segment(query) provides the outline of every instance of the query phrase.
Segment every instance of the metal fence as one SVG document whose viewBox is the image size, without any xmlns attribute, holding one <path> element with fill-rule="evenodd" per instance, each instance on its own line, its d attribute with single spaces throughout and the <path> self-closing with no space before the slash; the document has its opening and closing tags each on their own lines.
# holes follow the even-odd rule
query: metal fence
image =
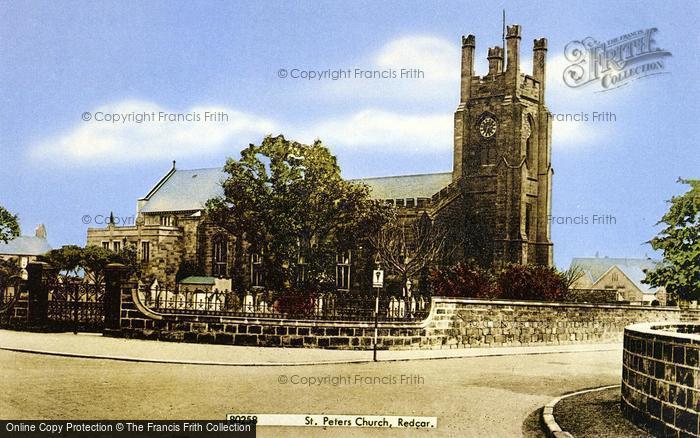
<svg viewBox="0 0 700 438">
<path fill-rule="evenodd" d="M 363 295 L 355 294 L 332 293 L 308 295 L 303 294 L 276 295 L 254 291 L 240 294 L 232 291 L 212 289 L 147 286 L 142 285 L 139 290 L 139 296 L 144 305 L 150 309 L 161 313 L 184 314 L 193 314 L 290 319 L 303 319 L 361 321 L 374 321 L 375 297 L 374 292 Z M 381 294 L 379 302 L 379 311 L 377 317 L 380 321 L 414 321 L 426 318 L 430 309 L 430 298 L 421 296 L 395 297 Z"/>
</svg>

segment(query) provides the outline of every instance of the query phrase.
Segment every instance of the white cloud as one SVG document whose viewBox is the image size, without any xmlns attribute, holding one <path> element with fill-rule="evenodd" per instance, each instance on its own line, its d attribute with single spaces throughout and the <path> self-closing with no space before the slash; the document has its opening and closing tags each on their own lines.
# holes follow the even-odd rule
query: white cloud
<svg viewBox="0 0 700 438">
<path fill-rule="evenodd" d="M 91 110 L 93 120 L 78 123 L 71 131 L 44 140 L 30 148 L 30 156 L 37 160 L 79 165 L 96 165 L 132 163 L 150 159 L 169 159 L 216 154 L 260 140 L 266 134 L 283 133 L 289 137 L 306 142 L 319 138 L 336 150 L 352 150 L 382 147 L 388 150 L 415 151 L 447 150 L 451 147 L 452 117 L 449 113 L 443 114 L 409 115 L 374 109 L 367 109 L 345 115 L 310 122 L 308 128 L 300 128 L 283 122 L 270 120 L 223 106 L 195 106 L 183 112 L 169 110 L 153 102 L 139 101 L 124 101 Z M 148 120 L 138 123 L 134 120 L 135 116 L 143 113 L 159 117 L 159 113 L 176 114 L 198 114 L 201 120 L 172 122 Z M 204 121 L 203 117 L 206 112 L 228 114 L 228 121 Z M 131 117 L 125 123 L 94 120 L 106 118 L 106 114 L 118 114 L 120 118 Z"/>
<path fill-rule="evenodd" d="M 428 35 L 414 35 L 402 37 L 389 41 L 374 53 L 354 60 L 348 60 L 345 66 L 362 70 L 381 71 L 393 70 L 398 77 L 389 79 L 373 79 L 353 78 L 334 81 L 324 81 L 321 90 L 328 98 L 350 98 L 368 101 L 417 101 L 421 102 L 442 101 L 455 101 L 459 88 L 460 66 L 460 47 L 455 43 L 442 38 Z M 419 78 L 400 78 L 401 69 L 419 69 L 424 73 Z"/>
<path fill-rule="evenodd" d="M 368 109 L 356 113 L 320 121 L 314 124 L 308 129 L 299 132 L 299 138 L 306 142 L 319 138 L 323 140 L 325 144 L 335 149 L 339 148 L 365 151 L 380 147 L 385 150 L 426 152 L 450 150 L 452 146 L 452 114 L 433 114 L 411 115 L 395 113 L 376 109 Z"/>
<path fill-rule="evenodd" d="M 300 128 L 282 120 L 272 120 L 225 106 L 196 106 L 183 111 L 173 110 L 149 101 L 126 100 L 97 108 L 90 112 L 96 117 L 99 113 L 125 115 L 171 113 L 189 114 L 224 113 L 228 115 L 228 121 L 193 121 L 175 122 L 157 121 L 137 122 L 80 121 L 68 132 L 48 138 L 30 148 L 32 158 L 82 165 L 137 162 L 146 159 L 168 159 L 220 154 L 231 147 L 237 147 L 256 141 L 266 134 L 285 133 L 288 137 L 307 142 L 319 138 L 336 150 L 370 150 L 377 147 L 392 151 L 410 152 L 447 151 L 452 148 L 452 107 L 436 111 L 415 107 L 410 111 L 380 109 L 378 104 L 357 101 L 357 111 L 313 121 Z M 366 64 L 359 62 L 355 65 L 378 69 L 420 68 L 425 71 L 425 79 L 401 80 L 382 80 L 378 79 L 329 81 L 325 84 L 336 99 L 347 97 L 377 97 L 382 104 L 397 98 L 429 103 L 456 100 L 459 92 L 459 72 L 460 48 L 448 40 L 432 36 L 407 36 L 387 42 L 381 49 L 366 58 Z M 547 96 L 548 106 L 553 113 L 568 113 L 605 110 L 616 100 L 616 96 L 569 88 L 563 83 L 562 74 L 567 62 L 562 53 L 548 59 Z M 599 141 L 608 134 L 608 129 L 599 124 L 594 126 L 589 122 L 554 121 L 553 130 L 553 148 L 579 148 Z M 486 60 L 477 52 L 476 74 L 486 74 Z M 529 72 L 530 58 L 523 60 L 523 72 Z"/>
<path fill-rule="evenodd" d="M 221 106 L 198 106 L 182 111 L 167 109 L 153 102 L 129 100 L 99 107 L 90 112 L 93 117 L 88 121 L 81 121 L 69 132 L 46 139 L 30 148 L 31 158 L 49 161 L 56 160 L 78 164 L 117 163 L 134 162 L 146 159 L 185 157 L 219 152 L 231 144 L 247 144 L 252 139 L 271 132 L 275 129 L 275 124 L 268 120 L 234 109 Z M 175 114 L 190 115 L 190 121 L 169 121 L 161 119 L 160 114 Z M 228 115 L 228 120 L 218 121 L 203 120 L 207 113 L 212 114 L 222 113 Z M 131 118 L 124 121 L 111 122 L 106 120 L 112 114 L 118 114 L 120 118 Z M 137 117 L 144 114 L 152 117 L 138 124 Z M 200 115 L 198 120 L 192 118 L 194 114 Z"/>
<path fill-rule="evenodd" d="M 381 68 L 392 68 L 396 69 L 407 68 L 420 68 L 426 72 L 426 78 L 432 81 L 454 80 L 455 74 L 459 75 L 459 69 L 460 51 L 459 47 L 444 39 L 432 36 L 408 36 L 389 41 L 374 57 L 374 64 Z"/>
</svg>

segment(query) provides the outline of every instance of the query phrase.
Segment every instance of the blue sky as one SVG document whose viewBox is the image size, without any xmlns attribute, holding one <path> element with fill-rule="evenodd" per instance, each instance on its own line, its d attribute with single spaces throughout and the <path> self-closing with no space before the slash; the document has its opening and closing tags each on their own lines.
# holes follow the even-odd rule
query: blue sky
<svg viewBox="0 0 700 438">
<path fill-rule="evenodd" d="M 349 178 L 452 170 L 452 115 L 458 103 L 460 35 L 473 33 L 477 41 L 477 74 L 486 74 L 486 48 L 501 43 L 501 5 L 497 2 L 270 2 L 2 2 L 0 13 L 0 204 L 19 215 L 24 233 L 30 234 L 38 223 L 46 223 L 51 245 L 85 243 L 87 225 L 82 222 L 83 215 L 133 216 L 137 197 L 143 196 L 177 159 L 179 168 L 216 167 L 251 142 L 258 143 L 265 133 L 280 133 L 307 143 L 319 136 L 339 158 L 344 175 Z M 676 183 L 677 177 L 698 177 L 698 70 L 700 4 L 694 1 L 660 2 L 523 2 L 507 4 L 507 22 L 523 25 L 522 54 L 527 72 L 533 38 L 547 37 L 549 41 L 547 102 L 552 113 L 613 112 L 616 122 L 563 122 L 553 125 L 553 216 L 591 217 L 595 214 L 615 216 L 615 225 L 552 225 L 556 265 L 566 268 L 572 257 L 599 255 L 630 257 L 654 254 L 644 242 L 656 234 L 654 225 L 667 208 L 664 201 L 685 188 Z M 591 36 L 601 41 L 654 26 L 656 46 L 673 53 L 664 59 L 665 74 L 637 80 L 622 88 L 599 94 L 590 86 L 572 90 L 562 83 L 565 44 Z M 199 112 L 218 109 L 230 115 L 228 123 L 110 123 L 81 121 L 82 112 Z M 278 78 L 278 70 L 381 69 L 422 68 L 425 78 L 410 80 L 355 79 L 334 81 Z"/>
</svg>

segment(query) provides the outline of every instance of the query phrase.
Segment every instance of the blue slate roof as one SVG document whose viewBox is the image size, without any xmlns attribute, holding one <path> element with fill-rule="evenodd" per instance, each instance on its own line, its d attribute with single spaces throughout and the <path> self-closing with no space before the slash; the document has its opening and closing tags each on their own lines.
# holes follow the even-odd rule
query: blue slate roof
<svg viewBox="0 0 700 438">
<path fill-rule="evenodd" d="M 352 181 L 362 182 L 366 184 L 370 187 L 372 197 L 376 199 L 394 199 L 417 198 L 429 198 L 452 182 L 452 172 L 438 173 L 381 177 L 358 179 Z"/>
<path fill-rule="evenodd" d="M 142 208 L 140 212 L 149 213 L 158 212 L 198 210 L 203 209 L 207 200 L 223 194 L 221 182 L 225 180 L 226 175 L 221 168 L 203 168 L 205 169 L 182 170 L 176 170 L 170 174 L 166 178 L 150 197 Z"/>
<path fill-rule="evenodd" d="M 0 241 L 0 255 L 29 256 L 38 256 L 46 253 L 52 249 L 47 240 L 44 238 L 33 236 L 19 236 L 6 243 Z"/>
<path fill-rule="evenodd" d="M 200 169 L 186 170 L 174 169 L 169 172 L 144 199 L 146 201 L 140 211 L 146 213 L 181 211 L 194 211 L 203 209 L 207 200 L 223 194 L 221 183 L 226 179 L 226 175 L 221 168 L 204 168 Z M 429 198 L 451 182 L 453 175 L 449 172 L 438 173 L 368 178 L 351 180 L 355 182 L 363 182 L 370 187 L 372 198 L 380 199 Z"/>
<path fill-rule="evenodd" d="M 619 258 L 597 257 L 589 258 L 572 258 L 571 267 L 578 266 L 583 270 L 584 274 L 589 276 L 594 283 L 596 281 L 612 267 L 617 266 L 644 294 L 651 294 L 655 293 L 657 289 L 641 282 L 646 276 L 643 269 L 654 270 L 660 262 L 656 260 L 645 258 Z"/>
</svg>

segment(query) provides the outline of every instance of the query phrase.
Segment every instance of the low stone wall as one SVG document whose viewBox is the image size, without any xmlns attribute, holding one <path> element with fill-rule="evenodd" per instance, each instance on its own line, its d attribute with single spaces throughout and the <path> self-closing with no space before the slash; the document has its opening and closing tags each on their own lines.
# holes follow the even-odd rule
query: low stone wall
<svg viewBox="0 0 700 438">
<path fill-rule="evenodd" d="M 622 340 L 624 327 L 633 323 L 651 321 L 679 321 L 679 308 L 527 302 L 490 301 L 433 297 L 429 317 L 420 322 L 379 322 L 378 348 L 387 349 L 431 348 L 456 348 L 488 346 L 549 345 Z M 352 349 L 372 349 L 374 326 L 372 322 L 327 321 L 255 318 L 185 314 L 165 314 L 152 311 L 144 306 L 134 288 L 122 288 L 118 308 L 120 313 L 115 325 L 105 330 L 106 335 L 162 340 L 242 345 Z"/>
<path fill-rule="evenodd" d="M 700 324 L 652 324 L 636 324 L 625 329 L 624 342 L 621 408 L 624 416 L 636 424 L 648 430 L 656 436 L 698 436 L 700 429 L 700 367 L 699 363 L 700 347 Z"/>
<path fill-rule="evenodd" d="M 700 309 L 694 308 L 696 309 L 690 309 L 686 308 L 681 310 L 681 321 L 684 322 L 700 322 Z"/>
</svg>

